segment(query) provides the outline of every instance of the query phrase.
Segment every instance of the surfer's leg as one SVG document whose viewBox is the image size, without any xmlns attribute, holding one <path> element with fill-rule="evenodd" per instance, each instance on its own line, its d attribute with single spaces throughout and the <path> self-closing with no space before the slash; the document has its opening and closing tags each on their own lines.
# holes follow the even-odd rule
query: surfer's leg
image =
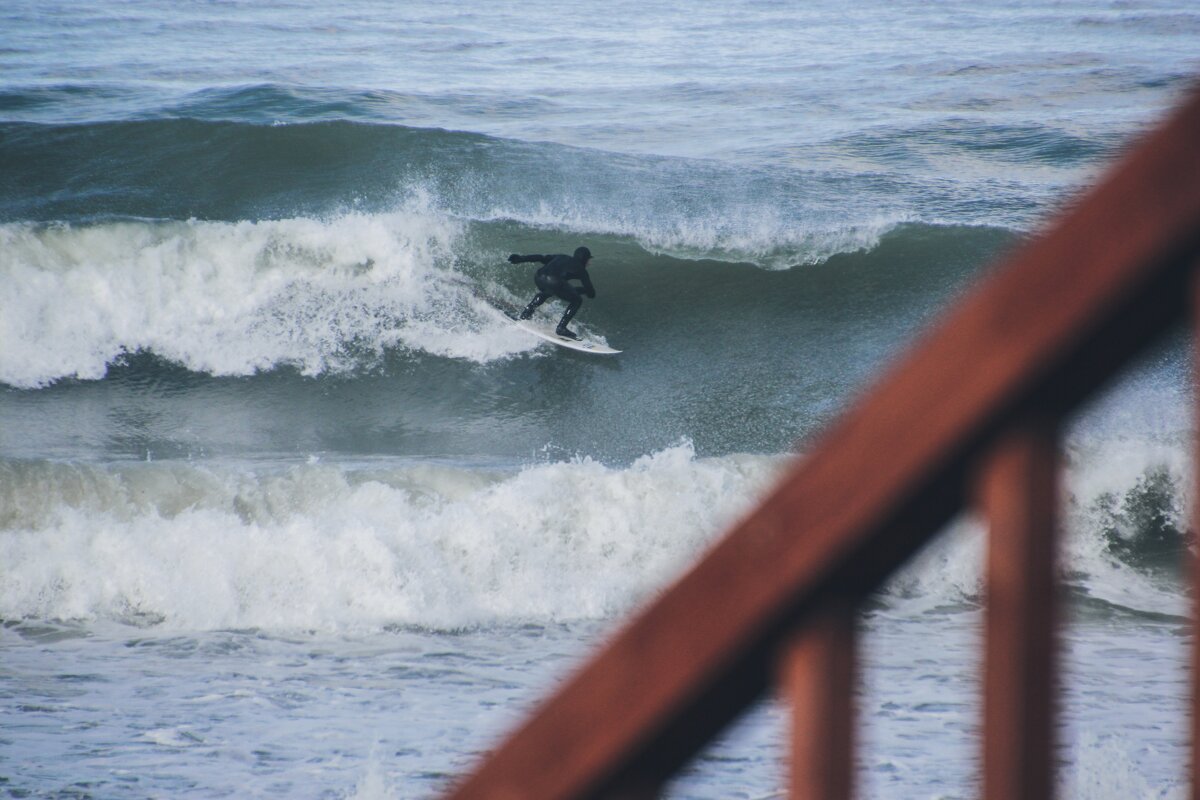
<svg viewBox="0 0 1200 800">
<path fill-rule="evenodd" d="M 576 334 L 568 329 L 568 325 L 578 311 L 582 304 L 582 297 L 579 293 L 569 289 L 568 291 L 560 292 L 559 297 L 569 301 L 567 308 L 556 328 L 556 334 L 560 336 L 575 339 L 579 338 Z"/>
<path fill-rule="evenodd" d="M 526 307 L 519 315 L 520 319 L 525 320 L 530 319 L 535 309 L 546 301 L 549 295 L 542 292 L 538 292 Z"/>
<path fill-rule="evenodd" d="M 538 291 L 526 308 L 519 315 L 519 319 L 529 319 L 536 308 L 545 302 L 549 297 L 557 295 L 561 297 L 560 290 L 563 284 L 553 276 L 539 270 L 533 278 Z"/>
</svg>

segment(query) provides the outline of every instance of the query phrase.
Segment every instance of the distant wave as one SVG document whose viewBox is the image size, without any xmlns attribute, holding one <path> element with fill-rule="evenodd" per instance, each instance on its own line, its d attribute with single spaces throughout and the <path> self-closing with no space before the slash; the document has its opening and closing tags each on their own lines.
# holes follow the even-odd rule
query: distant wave
<svg viewBox="0 0 1200 800">
<path fill-rule="evenodd" d="M 1023 160 L 1044 171 L 1046 158 L 1058 152 L 1072 167 L 1096 153 L 1086 141 L 1065 141 L 1054 131 L 987 129 L 989 139 L 978 147 L 972 134 L 956 128 L 934 133 L 871 130 L 856 139 L 790 155 L 779 153 L 751 164 L 611 152 L 438 129 L 373 123 L 334 113 L 337 118 L 293 124 L 185 117 L 104 121 L 85 124 L 0 123 L 0 221 L 79 222 L 116 218 L 235 221 L 335 215 L 350 212 L 385 213 L 414 191 L 429 194 L 447 212 L 470 220 L 508 219 L 630 237 L 664 250 L 723 254 L 778 265 L 804 258 L 819 259 L 846 246 L 846 234 L 878 232 L 903 221 L 1010 225 L 1029 218 L 1048 193 L 1039 176 L 1031 183 L 994 179 L 981 195 L 977 181 L 968 184 L 924 174 L 929 153 L 912 150 L 920 142 L 972 154 L 1001 155 L 1008 175 Z"/>
</svg>

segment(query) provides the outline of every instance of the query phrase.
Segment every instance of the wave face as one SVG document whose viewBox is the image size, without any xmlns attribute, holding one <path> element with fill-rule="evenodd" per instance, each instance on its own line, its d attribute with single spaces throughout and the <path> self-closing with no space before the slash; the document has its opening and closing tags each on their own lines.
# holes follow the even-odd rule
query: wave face
<svg viewBox="0 0 1200 800">
<path fill-rule="evenodd" d="M 585 237 L 599 257 L 591 267 L 608 303 L 594 303 L 598 315 L 625 317 L 646 336 L 696 305 L 718 285 L 731 308 L 753 304 L 755 295 L 804 284 L 809 298 L 794 297 L 799 313 L 828 306 L 852 316 L 867 302 L 893 307 L 886 315 L 902 315 L 909 301 L 975 266 L 960 255 L 948 259 L 937 251 L 952 247 L 970 256 L 995 250 L 1013 238 L 1002 231 L 914 226 L 869 236 L 882 247 L 854 251 L 853 240 L 867 233 L 847 230 L 838 236 L 852 251 L 790 276 L 765 274 L 741 264 L 660 254 L 626 238 L 538 228 L 510 221 L 479 223 L 448 215 L 419 194 L 398 211 L 382 214 L 351 213 L 328 219 L 302 218 L 235 222 L 133 220 L 79 224 L 0 224 L 0 270 L 7 346 L 0 355 L 0 381 L 19 388 L 43 387 L 63 378 L 100 379 L 120 355 L 145 351 L 193 371 L 215 376 L 251 374 L 291 365 L 308 375 L 354 371 L 389 347 L 484 362 L 523 350 L 497 321 L 483 322 L 484 301 L 515 304 L 532 293 L 532 267 L 505 264 L 506 249 L 568 252 Z M 641 321 L 616 306 L 641 310 L 647 294 L 663 298 L 662 312 Z M 764 297 L 755 313 L 762 322 L 782 300 Z"/>
<path fill-rule="evenodd" d="M 24 457 L 167 457 L 269 453 L 523 456 L 545 449 L 628 461 L 688 436 L 703 455 L 780 451 L 827 420 L 842 401 L 972 275 L 983 256 L 1012 242 L 1011 233 L 987 229 L 904 226 L 880 237 L 878 246 L 789 270 L 657 254 L 623 237 L 590 236 L 598 298 L 586 302 L 578 322 L 627 352 L 614 363 L 564 358 L 508 324 L 494 309 L 522 305 L 532 294 L 531 267 L 506 264 L 505 252 L 571 252 L 582 236 L 509 222 L 469 222 L 444 214 L 427 200 L 416 199 L 396 213 L 241 222 L 127 220 L 66 225 L 11 224 L 0 226 L 0 337 L 0 379 L 14 391 L 0 410 L 6 452 Z M 557 315 L 562 305 L 550 302 L 540 314 Z"/>
</svg>

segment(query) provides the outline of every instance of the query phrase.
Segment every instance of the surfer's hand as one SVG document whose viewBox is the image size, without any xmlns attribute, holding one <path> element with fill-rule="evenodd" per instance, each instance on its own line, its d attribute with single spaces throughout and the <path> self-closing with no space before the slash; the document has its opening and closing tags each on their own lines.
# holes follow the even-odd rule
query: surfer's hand
<svg viewBox="0 0 1200 800">
<path fill-rule="evenodd" d="M 509 263 L 514 264 L 521 263 L 521 257 L 517 254 L 511 254 L 508 258 Z"/>
</svg>

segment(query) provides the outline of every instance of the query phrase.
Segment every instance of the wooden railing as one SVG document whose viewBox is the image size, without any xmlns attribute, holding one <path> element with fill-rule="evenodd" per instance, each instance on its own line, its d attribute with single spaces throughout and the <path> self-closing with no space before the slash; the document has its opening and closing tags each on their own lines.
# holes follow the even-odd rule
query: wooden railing
<svg viewBox="0 0 1200 800">
<path fill-rule="evenodd" d="M 983 736 L 984 794 L 990 800 L 1035 800 L 1053 795 L 1056 666 L 1055 569 L 1059 427 L 1065 415 L 1200 301 L 1195 275 L 1200 253 L 1200 92 L 1193 92 L 1184 106 L 1162 127 L 1149 135 L 1051 228 L 996 269 L 796 463 L 772 494 L 609 642 L 449 794 L 453 799 L 655 798 L 669 778 L 746 707 L 774 686 L 792 707 L 789 787 L 793 798 L 846 798 L 852 795 L 856 611 L 863 598 L 964 508 L 978 510 L 989 522 Z M 1198 727 L 1192 700 L 1192 740 Z"/>
</svg>

